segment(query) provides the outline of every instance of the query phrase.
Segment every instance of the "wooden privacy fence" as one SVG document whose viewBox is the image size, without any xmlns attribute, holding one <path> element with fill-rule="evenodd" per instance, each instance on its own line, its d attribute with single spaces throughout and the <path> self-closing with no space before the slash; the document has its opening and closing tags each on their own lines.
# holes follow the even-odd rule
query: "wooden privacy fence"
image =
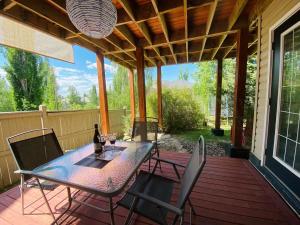
<svg viewBox="0 0 300 225">
<path fill-rule="evenodd" d="M 19 178 L 14 172 L 16 169 L 16 165 L 7 145 L 6 138 L 15 134 L 32 129 L 47 128 L 53 128 L 64 151 L 70 149 L 76 148 L 91 142 L 94 132 L 94 123 L 100 123 L 100 119 L 99 110 L 96 109 L 92 110 L 64 111 L 50 111 L 48 112 L 44 106 L 40 106 L 39 111 L 21 112 L 0 113 L 0 189 L 8 185 L 15 183 Z M 121 133 L 123 129 L 123 116 L 126 116 L 126 110 L 109 110 L 110 120 L 110 126 L 111 132 Z"/>
</svg>

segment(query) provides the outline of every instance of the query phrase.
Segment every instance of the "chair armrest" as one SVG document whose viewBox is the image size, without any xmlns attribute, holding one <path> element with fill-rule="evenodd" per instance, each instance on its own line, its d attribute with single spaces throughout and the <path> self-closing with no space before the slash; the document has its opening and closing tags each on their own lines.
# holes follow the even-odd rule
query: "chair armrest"
<svg viewBox="0 0 300 225">
<path fill-rule="evenodd" d="M 32 171 L 26 170 L 17 170 L 13 172 L 17 174 L 31 175 L 32 175 Z"/>
<path fill-rule="evenodd" d="M 123 141 L 132 141 L 132 138 L 126 138 L 128 139 L 123 139 Z"/>
<path fill-rule="evenodd" d="M 180 216 L 183 214 L 183 210 L 174 206 L 170 204 L 153 197 L 149 196 L 139 192 L 131 191 L 129 191 L 127 192 L 138 197 L 139 198 L 143 199 L 157 205 L 158 206 L 162 207 Z"/>
<path fill-rule="evenodd" d="M 186 166 L 173 161 L 160 158 L 154 157 L 150 158 L 161 162 L 163 162 L 169 164 L 170 164 L 180 167 L 185 168 Z"/>
</svg>

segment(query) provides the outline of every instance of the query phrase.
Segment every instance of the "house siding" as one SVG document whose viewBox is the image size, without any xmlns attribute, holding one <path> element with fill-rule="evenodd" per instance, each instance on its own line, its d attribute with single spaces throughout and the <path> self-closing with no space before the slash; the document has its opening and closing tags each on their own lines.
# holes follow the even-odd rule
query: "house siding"
<svg viewBox="0 0 300 225">
<path fill-rule="evenodd" d="M 269 51 L 270 32 L 269 31 L 271 27 L 275 24 L 289 11 L 299 3 L 299 0 L 274 0 L 266 9 L 262 14 L 261 19 L 260 35 L 259 39 L 260 43 L 258 66 L 259 66 L 258 83 L 257 103 L 254 139 L 254 144 L 252 149 L 252 153 L 260 160 L 264 160 L 262 158 L 265 148 L 265 144 L 267 128 L 268 105 L 269 77 L 270 76 L 269 69 L 270 54 Z"/>
</svg>

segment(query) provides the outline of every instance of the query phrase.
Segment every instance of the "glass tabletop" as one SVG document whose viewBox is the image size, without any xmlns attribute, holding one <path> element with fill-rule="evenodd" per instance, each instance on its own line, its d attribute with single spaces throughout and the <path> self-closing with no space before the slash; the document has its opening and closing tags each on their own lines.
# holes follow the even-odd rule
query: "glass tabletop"
<svg viewBox="0 0 300 225">
<path fill-rule="evenodd" d="M 135 142 L 116 142 L 115 146 L 125 147 L 125 149 L 116 154 L 115 158 L 98 168 L 81 165 L 77 164 L 84 159 L 89 158 L 94 152 L 94 148 L 93 144 L 90 144 L 69 152 L 60 157 L 34 169 L 32 172 L 33 176 L 52 181 L 71 187 L 108 197 L 112 197 L 121 193 L 123 189 L 150 153 L 153 147 L 153 143 Z"/>
</svg>

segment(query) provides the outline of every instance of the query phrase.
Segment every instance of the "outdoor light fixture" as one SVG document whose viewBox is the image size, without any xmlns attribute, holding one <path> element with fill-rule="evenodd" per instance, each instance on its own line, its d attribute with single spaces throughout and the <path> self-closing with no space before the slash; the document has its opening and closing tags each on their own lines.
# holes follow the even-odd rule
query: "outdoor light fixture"
<svg viewBox="0 0 300 225">
<path fill-rule="evenodd" d="M 111 0 L 66 0 L 66 6 L 67 12 L 71 21 L 78 30 L 84 34 L 90 37 L 100 39 L 106 37 L 112 33 L 113 29 L 116 24 L 117 20 L 117 13 L 116 9 Z"/>
</svg>

